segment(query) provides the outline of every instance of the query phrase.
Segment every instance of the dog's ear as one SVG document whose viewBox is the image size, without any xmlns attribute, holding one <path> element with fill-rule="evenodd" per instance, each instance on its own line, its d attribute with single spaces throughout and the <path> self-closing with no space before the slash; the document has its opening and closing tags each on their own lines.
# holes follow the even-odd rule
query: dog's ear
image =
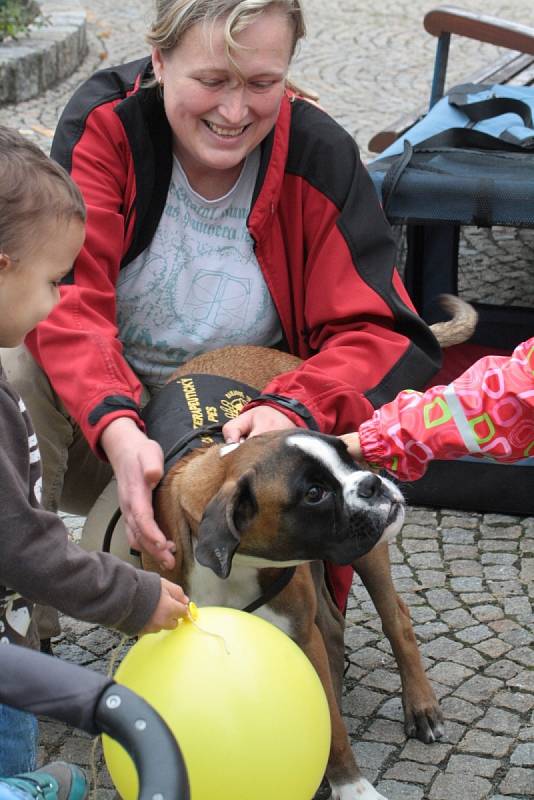
<svg viewBox="0 0 534 800">
<path fill-rule="evenodd" d="M 198 541 L 194 556 L 199 563 L 212 569 L 217 576 L 223 579 L 227 578 L 231 570 L 232 559 L 240 543 L 241 535 L 247 525 L 257 513 L 258 508 L 252 484 L 252 470 L 243 474 L 236 482 L 224 484 L 206 508 L 198 529 Z"/>
</svg>

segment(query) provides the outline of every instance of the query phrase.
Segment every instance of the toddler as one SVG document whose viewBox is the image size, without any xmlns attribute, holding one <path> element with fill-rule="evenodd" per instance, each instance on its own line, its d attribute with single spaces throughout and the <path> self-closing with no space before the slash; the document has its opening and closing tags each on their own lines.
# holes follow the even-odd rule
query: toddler
<svg viewBox="0 0 534 800">
<path fill-rule="evenodd" d="M 0 663 L 2 647 L 10 642 L 32 646 L 38 642 L 32 628 L 32 604 L 49 604 L 72 617 L 112 627 L 130 635 L 174 628 L 187 609 L 188 599 L 181 588 L 153 573 L 138 570 L 107 553 L 88 553 L 70 541 L 61 519 L 41 507 L 41 469 L 38 443 L 23 402 L 7 382 L 0 363 L 0 620 Z M 85 237 L 85 208 L 80 192 L 67 173 L 21 135 L 0 125 L 0 347 L 15 347 L 54 308 L 60 297 L 59 283 L 67 278 Z M 0 705 L 0 776 L 8 777 L 35 768 L 37 741 L 37 722 L 31 715 Z M 8 788 L 0 782 L 0 793 Z"/>
</svg>

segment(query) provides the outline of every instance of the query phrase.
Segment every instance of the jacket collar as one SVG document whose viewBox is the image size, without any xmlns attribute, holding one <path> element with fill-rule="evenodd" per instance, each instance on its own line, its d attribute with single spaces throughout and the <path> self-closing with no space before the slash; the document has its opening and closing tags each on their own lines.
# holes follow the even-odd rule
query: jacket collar
<svg viewBox="0 0 534 800">
<path fill-rule="evenodd" d="M 136 188 L 134 207 L 126 210 L 129 217 L 135 210 L 135 227 L 131 244 L 121 263 L 121 267 L 125 266 L 144 250 L 153 238 L 164 209 L 172 173 L 172 134 L 157 87 L 144 87 L 143 82 L 152 75 L 152 60 L 148 57 L 136 63 L 140 66 L 137 77 L 128 94 L 114 109 L 121 120 L 130 145 L 135 174 Z M 260 242 L 267 234 L 280 197 L 288 150 L 291 115 L 291 103 L 289 95 L 284 95 L 275 126 L 261 145 L 260 165 L 252 199 L 251 210 L 247 222 L 249 230 L 255 241 Z"/>
</svg>

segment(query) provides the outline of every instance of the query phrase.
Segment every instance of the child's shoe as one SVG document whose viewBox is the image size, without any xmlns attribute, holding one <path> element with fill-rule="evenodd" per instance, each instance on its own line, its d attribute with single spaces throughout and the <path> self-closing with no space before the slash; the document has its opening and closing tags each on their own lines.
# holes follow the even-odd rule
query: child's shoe
<svg viewBox="0 0 534 800">
<path fill-rule="evenodd" d="M 84 774 L 77 766 L 58 761 L 44 765 L 41 769 L 8 778 L 0 778 L 0 785 L 4 784 L 18 789 L 29 797 L 41 800 L 85 800 L 88 796 L 88 787 L 87 780 Z"/>
</svg>

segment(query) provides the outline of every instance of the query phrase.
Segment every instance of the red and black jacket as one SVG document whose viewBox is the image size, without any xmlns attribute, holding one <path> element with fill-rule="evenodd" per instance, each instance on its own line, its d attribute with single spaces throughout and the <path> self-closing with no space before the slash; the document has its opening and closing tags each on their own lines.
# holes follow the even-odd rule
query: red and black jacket
<svg viewBox="0 0 534 800">
<path fill-rule="evenodd" d="M 320 108 L 288 93 L 283 99 L 276 125 L 261 145 L 260 166 L 247 225 L 255 243 L 255 252 L 276 308 L 289 352 L 304 359 L 302 366 L 273 380 L 263 392 L 297 400 L 296 412 L 282 408 L 299 426 L 304 424 L 301 412 L 306 409 L 320 431 L 339 433 L 354 430 L 380 406 L 403 389 L 425 386 L 440 365 L 440 348 L 426 324 L 417 316 L 394 267 L 395 244 L 372 184 L 351 136 Z M 96 453 L 102 430 L 116 417 L 129 416 L 142 426 L 139 415 L 140 383 L 124 358 L 117 333 L 115 289 L 119 270 L 144 250 L 153 237 L 164 208 L 172 169 L 171 133 L 157 88 L 143 88 L 143 80 L 152 73 L 149 57 L 98 72 L 79 88 L 62 113 L 53 143 L 52 156 L 68 170 L 83 192 L 88 211 L 86 242 L 61 291 L 61 301 L 53 312 L 28 338 L 28 345 Z"/>
</svg>

